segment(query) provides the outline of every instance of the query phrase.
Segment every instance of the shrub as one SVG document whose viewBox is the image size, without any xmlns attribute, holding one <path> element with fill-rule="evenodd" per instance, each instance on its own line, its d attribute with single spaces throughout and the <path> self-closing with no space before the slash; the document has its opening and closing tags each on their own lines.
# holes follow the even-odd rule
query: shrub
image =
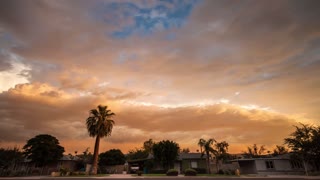
<svg viewBox="0 0 320 180">
<path fill-rule="evenodd" d="M 224 174 L 224 172 L 221 168 L 217 173 L 218 174 Z"/>
<path fill-rule="evenodd" d="M 61 175 L 62 176 L 68 175 L 67 174 L 68 170 L 66 168 L 62 167 L 61 166 L 59 171 Z"/>
<path fill-rule="evenodd" d="M 142 175 L 142 171 L 138 171 L 140 170 L 136 171 L 137 175 L 140 176 Z"/>
<path fill-rule="evenodd" d="M 229 175 L 235 175 L 235 171 L 230 169 L 229 169 L 225 171 L 224 174 Z"/>
<path fill-rule="evenodd" d="M 31 172 L 32 175 L 40 175 L 40 170 L 38 169 L 32 169 Z"/>
<path fill-rule="evenodd" d="M 178 176 L 178 170 L 174 169 L 169 169 L 166 174 L 168 176 Z"/>
<path fill-rule="evenodd" d="M 185 176 L 196 176 L 197 175 L 197 171 L 193 169 L 189 169 L 191 168 L 185 170 Z"/>
<path fill-rule="evenodd" d="M 197 173 L 198 174 L 206 174 L 207 173 L 207 169 L 205 168 L 191 168 L 194 169 Z"/>
</svg>

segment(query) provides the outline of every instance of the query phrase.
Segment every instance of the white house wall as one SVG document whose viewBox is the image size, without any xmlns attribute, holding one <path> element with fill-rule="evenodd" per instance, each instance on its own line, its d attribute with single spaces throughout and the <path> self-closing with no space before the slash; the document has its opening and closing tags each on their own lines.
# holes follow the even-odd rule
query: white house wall
<svg viewBox="0 0 320 180">
<path fill-rule="evenodd" d="M 267 169 L 265 164 L 265 160 L 255 160 L 255 163 L 257 171 L 266 171 Z"/>
<path fill-rule="evenodd" d="M 290 166 L 290 161 L 288 160 L 274 160 L 274 165 L 276 170 L 279 171 L 292 171 L 291 164 Z"/>
</svg>

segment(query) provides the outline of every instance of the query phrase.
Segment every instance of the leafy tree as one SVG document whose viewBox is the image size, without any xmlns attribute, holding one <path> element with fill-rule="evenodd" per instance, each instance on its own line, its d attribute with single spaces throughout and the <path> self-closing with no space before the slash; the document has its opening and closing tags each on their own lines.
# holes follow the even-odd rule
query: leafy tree
<svg viewBox="0 0 320 180">
<path fill-rule="evenodd" d="M 189 153 L 190 151 L 190 149 L 188 148 L 183 148 L 181 152 L 184 153 Z"/>
<path fill-rule="evenodd" d="M 99 151 L 100 138 L 111 136 L 112 128 L 113 130 L 114 121 L 111 119 L 115 114 L 109 110 L 107 106 L 98 105 L 97 109 L 94 109 L 90 110 L 90 116 L 88 117 L 86 121 L 87 129 L 89 133 L 89 136 L 97 138 L 96 139 L 95 143 L 94 152 L 92 166 L 90 174 L 97 174 L 98 159 Z"/>
<path fill-rule="evenodd" d="M 221 141 L 223 142 L 216 142 L 214 145 L 216 149 L 216 151 L 214 151 L 214 154 L 216 158 L 217 169 L 217 173 L 219 170 L 219 161 L 224 161 L 230 158 L 231 157 L 229 153 L 228 155 L 228 150 L 229 144 L 225 141 Z"/>
<path fill-rule="evenodd" d="M 289 138 L 285 138 L 285 144 L 287 144 L 289 148 L 293 151 L 294 155 L 302 160 L 305 170 L 305 174 L 308 175 L 308 171 L 307 166 L 308 163 L 313 161 L 315 162 L 319 162 L 320 158 L 320 130 L 320 126 L 316 127 L 309 125 L 305 124 L 301 124 L 301 127 L 295 126 L 293 126 L 297 129 L 292 133 L 291 133 Z"/>
<path fill-rule="evenodd" d="M 88 163 L 92 162 L 93 158 L 93 154 L 90 152 L 89 151 L 89 147 L 87 147 L 85 151 L 82 154 L 75 155 L 80 158 L 77 161 L 76 168 L 77 170 L 84 169 Z M 75 153 L 77 154 L 79 152 Z"/>
<path fill-rule="evenodd" d="M 127 160 L 132 160 L 145 159 L 147 158 L 149 154 L 146 150 L 142 149 L 136 149 L 134 150 L 130 150 L 128 154 L 127 155 Z"/>
<path fill-rule="evenodd" d="M 262 146 L 258 147 L 257 144 L 252 144 L 254 145 L 250 147 L 250 146 L 247 147 L 247 151 L 244 152 L 245 156 L 248 158 L 253 158 L 260 157 L 264 154 L 266 150 L 265 145 L 260 145 Z"/>
<path fill-rule="evenodd" d="M 287 154 L 288 153 L 288 149 L 287 149 L 283 146 L 276 145 L 275 149 L 273 150 L 273 154 L 274 156 L 279 155 Z"/>
<path fill-rule="evenodd" d="M 151 154 L 153 154 L 152 149 L 153 149 L 153 145 L 156 143 L 151 139 L 149 139 L 149 140 L 144 142 L 143 145 L 144 150 Z"/>
<path fill-rule="evenodd" d="M 64 147 L 60 146 L 59 143 L 58 139 L 50 135 L 46 134 L 40 134 L 28 140 L 26 145 L 23 148 L 25 157 L 32 160 L 31 161 L 36 163 L 39 166 L 43 166 L 48 164 L 49 163 L 58 161 L 59 159 L 63 157 Z"/>
<path fill-rule="evenodd" d="M 211 174 L 210 163 L 210 153 L 211 153 L 215 154 L 216 152 L 216 151 L 213 147 L 214 142 L 216 142 L 216 140 L 212 138 L 207 140 L 200 138 L 202 139 L 199 139 L 198 143 L 199 147 L 200 145 L 201 153 L 202 158 L 205 153 L 206 155 L 206 161 L 207 169 L 207 173 Z"/>
<path fill-rule="evenodd" d="M 21 162 L 19 161 L 23 160 L 23 153 L 16 147 L 12 148 L 10 148 L 4 149 L 5 148 L 0 148 L 0 168 L 5 169 L 14 169 L 18 162 Z"/>
<path fill-rule="evenodd" d="M 179 151 L 180 150 L 179 145 L 175 142 L 167 140 L 163 140 L 153 145 L 153 151 L 155 160 L 160 162 L 162 165 L 164 169 L 168 169 L 173 168 L 174 162 L 177 159 Z"/>
<path fill-rule="evenodd" d="M 123 165 L 125 162 L 125 157 L 121 150 L 117 149 L 112 149 L 110 150 L 100 154 L 99 157 L 99 165 Z"/>
</svg>

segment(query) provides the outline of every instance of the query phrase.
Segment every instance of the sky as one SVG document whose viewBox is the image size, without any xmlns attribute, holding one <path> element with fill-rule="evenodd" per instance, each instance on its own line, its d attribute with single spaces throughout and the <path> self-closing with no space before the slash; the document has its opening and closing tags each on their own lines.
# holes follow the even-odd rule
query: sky
<svg viewBox="0 0 320 180">
<path fill-rule="evenodd" d="M 299 0 L 153 0 L 111 0 L 107 1 L 95 0 L 30 0 L 26 1 L 12 0 L 1 0 L 0 5 L 0 147 L 23 146 L 27 140 L 39 134 L 49 134 L 55 136 L 65 148 L 66 153 L 83 152 L 88 146 L 92 152 L 95 140 L 89 136 L 85 124 L 90 109 L 96 108 L 100 104 L 105 105 L 116 114 L 114 118 L 115 124 L 111 136 L 101 140 L 100 152 L 119 147 L 125 154 L 129 150 L 142 147 L 142 143 L 151 138 L 156 141 L 169 139 L 179 143 L 181 148 L 188 148 L 194 152 L 198 149 L 197 143 L 200 138 L 207 139 L 211 138 L 229 143 L 229 153 L 239 153 L 245 151 L 247 146 L 254 144 L 265 145 L 270 151 L 277 145 L 282 145 L 284 138 L 294 131 L 294 125 L 301 123 L 319 125 L 320 115 L 320 1 L 316 0 L 303 1 Z"/>
</svg>

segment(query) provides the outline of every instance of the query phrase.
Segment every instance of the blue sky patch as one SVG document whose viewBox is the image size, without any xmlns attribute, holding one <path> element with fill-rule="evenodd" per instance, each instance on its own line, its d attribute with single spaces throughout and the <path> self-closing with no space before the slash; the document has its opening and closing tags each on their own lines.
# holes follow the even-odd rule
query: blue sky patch
<svg viewBox="0 0 320 180">
<path fill-rule="evenodd" d="M 170 0 L 172 1 L 167 1 L 163 4 L 164 1 L 157 1 L 160 2 L 151 7 L 145 7 L 137 6 L 134 1 L 130 2 L 118 2 L 106 3 L 98 4 L 94 10 L 93 15 L 94 19 L 116 27 L 116 30 L 108 34 L 115 38 L 126 38 L 132 35 L 147 36 L 160 31 L 167 30 L 171 28 L 178 28 L 182 27 L 185 23 L 193 8 L 199 1 L 195 0 Z M 172 35 L 170 38 L 172 39 Z"/>
</svg>

